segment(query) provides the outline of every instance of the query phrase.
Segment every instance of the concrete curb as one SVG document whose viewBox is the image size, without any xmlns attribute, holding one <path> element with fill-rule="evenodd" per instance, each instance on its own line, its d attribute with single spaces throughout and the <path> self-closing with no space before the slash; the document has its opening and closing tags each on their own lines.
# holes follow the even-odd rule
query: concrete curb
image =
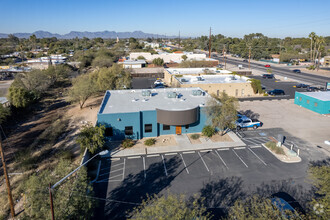
<svg viewBox="0 0 330 220">
<path fill-rule="evenodd" d="M 261 145 L 276 157 L 276 158 L 282 162 L 287 163 L 298 163 L 302 161 L 302 159 L 298 156 L 294 157 L 298 159 L 295 161 L 288 161 L 283 159 L 276 154 L 268 148 L 263 144 L 261 144 Z"/>
<path fill-rule="evenodd" d="M 110 153 L 110 157 L 119 157 L 136 156 L 140 156 L 154 154 L 161 154 L 168 153 L 181 152 L 190 151 L 207 150 L 223 148 L 238 147 L 246 146 L 246 145 L 233 131 L 227 133 L 232 138 L 233 142 L 213 142 L 210 146 L 210 144 L 201 143 L 203 144 L 191 144 L 188 146 L 181 146 L 177 145 L 173 146 L 151 147 L 147 148 L 131 149 L 116 150 L 116 151 Z"/>
</svg>

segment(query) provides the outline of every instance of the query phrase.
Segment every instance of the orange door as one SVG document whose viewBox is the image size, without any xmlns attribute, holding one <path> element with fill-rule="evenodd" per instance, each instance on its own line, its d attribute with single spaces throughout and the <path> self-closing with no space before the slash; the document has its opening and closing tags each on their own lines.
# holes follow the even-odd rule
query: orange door
<svg viewBox="0 0 330 220">
<path fill-rule="evenodd" d="M 182 133 L 181 126 L 176 126 L 176 133 L 177 135 L 181 135 Z"/>
</svg>

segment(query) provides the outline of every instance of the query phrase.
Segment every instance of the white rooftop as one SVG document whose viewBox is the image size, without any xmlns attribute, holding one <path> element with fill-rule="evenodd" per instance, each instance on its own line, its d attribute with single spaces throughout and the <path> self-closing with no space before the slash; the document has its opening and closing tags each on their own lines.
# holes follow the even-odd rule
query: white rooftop
<svg viewBox="0 0 330 220">
<path fill-rule="evenodd" d="M 124 113 L 153 110 L 159 109 L 172 111 L 179 110 L 187 110 L 201 106 L 201 107 L 205 105 L 207 101 L 211 96 L 203 90 L 199 88 L 166 88 L 162 89 L 149 89 L 152 95 L 150 96 L 143 96 L 141 91 L 147 91 L 146 89 L 126 90 L 108 90 L 105 95 L 98 114 Z M 172 93 L 170 92 L 174 92 L 178 95 L 177 98 L 168 98 L 168 93 Z M 198 96 L 195 96 L 192 94 L 194 90 L 198 90 L 202 91 L 202 95 Z"/>
<path fill-rule="evenodd" d="M 230 83 L 244 83 L 249 82 L 247 77 L 234 75 L 203 75 L 199 76 L 193 75 L 185 75 L 182 77 L 174 77 L 182 84 L 211 84 Z"/>
<path fill-rule="evenodd" d="M 204 67 L 202 68 L 169 68 L 165 69 L 170 73 L 168 74 L 177 74 L 182 75 L 186 74 L 190 75 L 195 74 L 205 74 L 205 72 L 210 72 L 218 74 L 230 74 L 231 72 L 232 71 L 224 70 L 217 70 L 217 68 L 210 68 Z"/>
<path fill-rule="evenodd" d="M 118 62 L 118 63 L 130 65 L 135 64 L 146 64 L 146 61 L 144 60 L 125 60 L 122 62 Z"/>
<path fill-rule="evenodd" d="M 298 92 L 300 93 L 310 97 L 318 99 L 322 101 L 330 101 L 330 91 L 320 91 L 316 92 Z"/>
</svg>

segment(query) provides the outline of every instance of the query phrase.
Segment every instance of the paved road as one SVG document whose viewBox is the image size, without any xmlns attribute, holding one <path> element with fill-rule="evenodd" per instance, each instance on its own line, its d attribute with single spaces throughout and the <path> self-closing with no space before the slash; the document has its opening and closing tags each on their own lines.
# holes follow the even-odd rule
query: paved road
<svg viewBox="0 0 330 220">
<path fill-rule="evenodd" d="M 288 69 L 284 67 L 282 67 L 272 66 L 273 74 L 275 74 L 293 79 L 298 81 L 299 82 L 304 82 L 310 84 L 324 87 L 326 82 L 330 82 L 330 78 L 328 77 L 311 74 L 302 72 L 300 73 L 295 73 Z M 227 63 L 235 65 L 242 65 L 246 67 L 248 64 L 245 62 L 235 59 L 228 57 L 227 58 Z M 266 69 L 263 64 L 255 63 L 252 60 L 251 65 L 251 69 L 256 69 L 264 71 L 266 74 Z M 223 60 L 219 58 L 217 58 L 221 61 Z"/>
</svg>

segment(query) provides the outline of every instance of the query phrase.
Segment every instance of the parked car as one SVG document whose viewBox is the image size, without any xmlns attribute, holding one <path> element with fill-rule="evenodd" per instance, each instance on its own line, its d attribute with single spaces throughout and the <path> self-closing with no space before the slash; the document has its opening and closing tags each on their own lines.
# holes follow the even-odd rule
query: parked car
<svg viewBox="0 0 330 220">
<path fill-rule="evenodd" d="M 159 84 L 163 85 L 163 84 L 162 80 L 158 79 L 154 82 L 154 85 L 158 85 Z"/>
<path fill-rule="evenodd" d="M 161 88 L 165 88 L 166 87 L 162 84 L 157 84 L 157 86 L 156 84 L 154 88 L 157 89 Z"/>
<path fill-rule="evenodd" d="M 250 128 L 257 129 L 257 128 L 262 126 L 263 125 L 260 121 L 256 119 L 245 118 L 241 118 L 236 121 L 236 126 L 237 130 L 240 130 L 242 128 Z"/>
<path fill-rule="evenodd" d="M 244 59 L 243 62 L 248 62 L 248 60 L 246 59 Z"/>
<path fill-rule="evenodd" d="M 222 64 L 218 64 L 217 67 L 219 68 L 223 68 L 224 65 Z"/>
<path fill-rule="evenodd" d="M 298 84 L 294 87 L 299 88 L 305 88 L 309 87 L 309 85 L 305 84 Z"/>
<path fill-rule="evenodd" d="M 321 90 L 320 89 L 316 87 L 310 86 L 309 85 L 306 89 L 306 91 L 313 92 Z"/>
<path fill-rule="evenodd" d="M 305 211 L 302 207 L 293 197 L 288 194 L 284 192 L 279 192 L 274 194 L 273 193 L 271 200 L 272 204 L 279 209 L 283 216 L 284 217 L 287 219 L 289 219 L 293 217 L 298 217 L 300 213 L 301 214 L 305 214 Z"/>
<path fill-rule="evenodd" d="M 283 90 L 279 89 L 273 89 L 275 90 L 268 91 L 267 94 L 272 95 L 285 95 L 285 92 Z"/>
<path fill-rule="evenodd" d="M 265 65 L 266 68 L 270 68 L 271 66 L 268 64 Z"/>
<path fill-rule="evenodd" d="M 295 70 L 292 70 L 292 72 L 297 73 L 301 73 L 301 70 L 297 69 L 293 69 Z"/>
<path fill-rule="evenodd" d="M 262 78 L 269 79 L 273 79 L 274 77 L 274 75 L 272 74 L 264 74 L 263 73 Z"/>
</svg>

